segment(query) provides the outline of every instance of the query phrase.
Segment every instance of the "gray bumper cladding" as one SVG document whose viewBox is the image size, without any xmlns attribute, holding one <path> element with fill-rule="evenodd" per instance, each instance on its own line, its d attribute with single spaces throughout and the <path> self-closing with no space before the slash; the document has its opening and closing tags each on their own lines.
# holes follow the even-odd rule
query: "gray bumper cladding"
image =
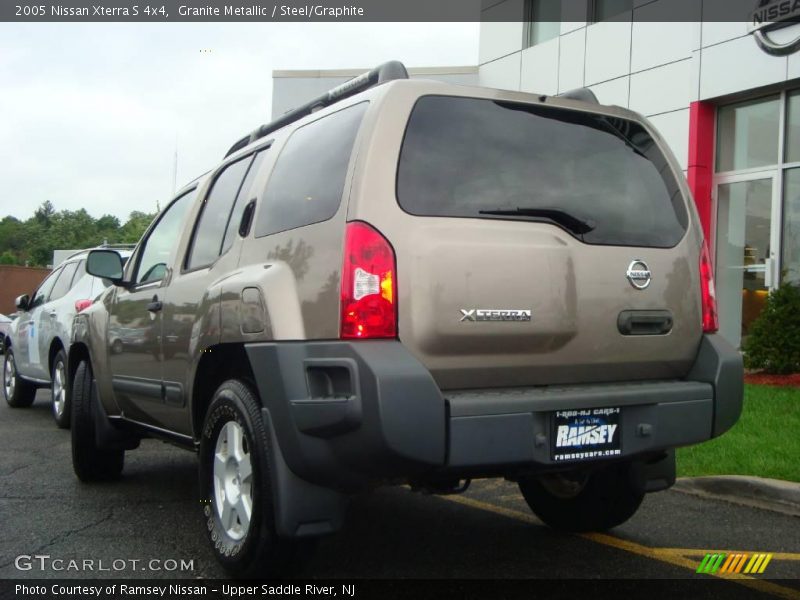
<svg viewBox="0 0 800 600">
<path fill-rule="evenodd" d="M 356 491 L 376 481 L 408 476 L 443 465 L 445 461 L 447 425 L 445 401 L 429 372 L 398 341 L 365 341 L 356 342 L 263 343 L 248 345 L 246 349 L 264 408 L 269 412 L 285 462 L 294 473 L 308 481 L 343 491 Z"/>
<path fill-rule="evenodd" d="M 619 436 L 618 457 L 656 458 L 671 448 L 698 443 L 725 432 L 739 419 L 743 393 L 741 355 L 717 335 L 703 337 L 695 364 L 686 380 L 483 390 L 440 391 L 426 368 L 398 341 L 262 343 L 246 346 L 264 408 L 268 412 L 283 459 L 290 470 L 305 481 L 344 492 L 356 491 L 382 481 L 403 480 L 428 472 L 497 475 L 559 467 L 553 455 L 554 413 L 558 410 L 620 408 L 617 426 Z"/>
</svg>

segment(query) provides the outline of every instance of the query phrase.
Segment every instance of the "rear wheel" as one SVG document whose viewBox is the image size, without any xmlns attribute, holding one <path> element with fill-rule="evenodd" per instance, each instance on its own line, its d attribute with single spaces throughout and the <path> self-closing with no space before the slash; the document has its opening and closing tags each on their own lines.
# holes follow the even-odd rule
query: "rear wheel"
<svg viewBox="0 0 800 600">
<path fill-rule="evenodd" d="M 218 561 L 230 574 L 241 577 L 265 577 L 285 574 L 297 557 L 295 544 L 278 537 L 275 530 L 274 501 L 269 465 L 269 439 L 255 395 L 245 384 L 237 380 L 229 380 L 222 384 L 214 394 L 205 419 L 200 448 L 200 488 L 208 537 Z"/>
<path fill-rule="evenodd" d="M 77 477 L 84 482 L 107 480 L 119 477 L 124 466 L 124 450 L 99 448 L 96 442 L 94 414 L 94 405 L 97 401 L 96 387 L 90 363 L 83 360 L 78 366 L 74 378 L 72 393 L 71 429 L 73 469 Z"/>
<path fill-rule="evenodd" d="M 17 371 L 14 354 L 10 346 L 5 349 L 4 357 L 3 380 L 3 386 L 4 396 L 9 406 L 16 408 L 23 408 L 31 406 L 35 399 L 36 391 L 36 386 L 22 378 Z"/>
<path fill-rule="evenodd" d="M 643 486 L 637 481 L 636 470 L 627 462 L 608 466 L 590 473 L 550 474 L 534 478 L 527 478 L 519 481 L 519 487 L 529 507 L 544 523 L 556 530 L 572 532 L 593 531 L 604 531 L 619 525 L 631 518 L 639 508 L 644 496 Z"/>
<path fill-rule="evenodd" d="M 51 377 L 52 404 L 54 420 L 59 428 L 66 429 L 70 427 L 70 396 L 67 382 L 66 359 L 66 354 L 62 348 L 56 355 L 53 362 Z"/>
</svg>

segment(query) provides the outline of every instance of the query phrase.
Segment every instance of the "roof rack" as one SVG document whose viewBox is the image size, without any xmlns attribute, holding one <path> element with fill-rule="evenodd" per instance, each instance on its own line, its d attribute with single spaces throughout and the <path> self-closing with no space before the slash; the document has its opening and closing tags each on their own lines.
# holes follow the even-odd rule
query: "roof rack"
<svg viewBox="0 0 800 600">
<path fill-rule="evenodd" d="M 229 149 L 225 156 L 226 157 L 263 137 L 320 109 L 363 91 L 389 81 L 408 78 L 408 74 L 404 65 L 398 61 L 388 61 L 330 90 L 324 94 L 299 107 L 292 110 L 271 122 L 263 125 L 239 140 Z"/>
<path fill-rule="evenodd" d="M 599 101 L 594 93 L 590 88 L 583 87 L 563 92 L 565 93 L 558 94 L 558 97 L 563 98 L 597 104 L 599 104 Z"/>
</svg>

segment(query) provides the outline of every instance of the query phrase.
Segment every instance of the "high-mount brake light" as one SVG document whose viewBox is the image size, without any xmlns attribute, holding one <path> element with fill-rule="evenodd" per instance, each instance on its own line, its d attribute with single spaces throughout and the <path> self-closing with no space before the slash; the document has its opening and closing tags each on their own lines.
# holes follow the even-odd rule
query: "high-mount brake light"
<svg viewBox="0 0 800 600">
<path fill-rule="evenodd" d="M 702 306 L 702 319 L 703 331 L 706 333 L 713 333 L 718 331 L 719 327 L 716 293 L 711 260 L 707 243 L 703 241 L 700 257 L 700 275 Z"/>
<path fill-rule="evenodd" d="M 351 222 L 346 225 L 341 290 L 341 315 L 340 338 L 359 339 L 392 338 L 397 337 L 396 280 L 396 264 L 394 252 L 390 244 L 376 229 L 364 222 Z"/>
</svg>

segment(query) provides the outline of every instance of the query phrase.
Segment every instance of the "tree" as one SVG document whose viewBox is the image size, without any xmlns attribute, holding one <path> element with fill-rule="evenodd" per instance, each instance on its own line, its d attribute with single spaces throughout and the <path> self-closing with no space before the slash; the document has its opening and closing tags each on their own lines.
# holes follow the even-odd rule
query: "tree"
<svg viewBox="0 0 800 600">
<path fill-rule="evenodd" d="M 156 215 L 146 213 L 139 211 L 134 211 L 130 213 L 128 220 L 121 228 L 119 234 L 119 243 L 137 243 Z"/>
<path fill-rule="evenodd" d="M 41 224 L 46 226 L 50 224 L 50 220 L 55 213 L 55 210 L 52 203 L 47 199 L 39 208 L 37 208 L 34 214 L 34 219 Z"/>
<path fill-rule="evenodd" d="M 770 292 L 766 305 L 759 316 L 753 323 L 743 348 L 745 360 L 745 364 L 748 368 L 763 369 L 768 373 L 784 374 L 800 372 L 800 287 L 784 282 L 778 289 Z"/>
<path fill-rule="evenodd" d="M 29 264 L 33 266 L 46 266 L 52 262 L 53 251 L 57 249 L 81 249 L 99 245 L 106 241 L 111 244 L 116 243 L 136 243 L 154 218 L 156 214 L 150 214 L 139 211 L 132 212 L 125 224 L 121 225 L 117 217 L 106 214 L 95 220 L 85 209 L 56 211 L 51 201 L 45 201 L 36 210 L 32 217 L 24 221 L 8 216 L 0 219 L 0 260 L 4 264 Z"/>
</svg>

